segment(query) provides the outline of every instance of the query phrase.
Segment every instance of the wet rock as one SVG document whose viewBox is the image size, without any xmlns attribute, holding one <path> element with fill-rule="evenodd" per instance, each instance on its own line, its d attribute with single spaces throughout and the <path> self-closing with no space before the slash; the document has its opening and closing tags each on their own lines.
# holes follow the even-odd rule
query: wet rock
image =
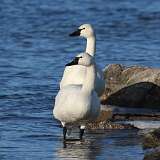
<svg viewBox="0 0 160 160">
<path fill-rule="evenodd" d="M 132 126 L 133 125 L 125 124 L 120 124 L 112 122 L 109 120 L 113 119 L 113 113 L 112 108 L 111 108 L 108 106 L 101 106 L 101 110 L 99 115 L 97 119 L 93 122 L 89 123 L 87 123 L 86 128 L 89 129 L 125 129 L 136 128 Z"/>
<path fill-rule="evenodd" d="M 117 105 L 115 106 L 137 107 L 156 108 L 160 109 L 160 69 L 154 69 L 146 67 L 142 67 L 138 66 L 127 67 L 117 64 L 113 64 L 108 66 L 104 69 L 104 76 L 106 81 L 106 85 L 105 92 L 101 98 L 101 99 L 102 104 Z"/>
<path fill-rule="evenodd" d="M 117 121 L 130 120 L 128 121 L 133 120 L 145 120 L 160 121 L 160 110 L 155 109 L 139 108 L 137 110 L 136 106 L 135 108 L 127 107 L 122 107 L 106 105 L 103 105 L 103 108 L 109 108 L 112 112 L 112 121 Z"/>
<path fill-rule="evenodd" d="M 154 148 L 160 146 L 160 127 L 159 129 L 155 129 L 155 130 L 149 133 L 148 133 L 144 136 L 143 143 L 143 148 L 145 149 L 150 148 Z"/>
<path fill-rule="evenodd" d="M 159 147 L 151 151 L 146 154 L 145 155 L 143 160 L 160 160 L 160 148 Z"/>
<path fill-rule="evenodd" d="M 127 124 L 120 124 L 109 121 L 106 120 L 106 121 L 95 123 L 97 122 L 88 123 L 86 126 L 87 129 L 131 129 L 136 128 L 134 126 Z"/>
<path fill-rule="evenodd" d="M 148 114 L 149 115 L 141 114 L 136 113 L 138 114 L 129 114 L 123 113 L 125 114 L 113 114 L 112 119 L 115 120 L 153 120 L 151 121 L 155 120 L 153 121 L 157 120 L 160 121 L 160 115 L 156 115 Z"/>
<path fill-rule="evenodd" d="M 144 157 L 144 160 L 160 160 L 160 127 L 159 129 L 155 129 L 155 130 L 149 133 L 148 133 L 144 136 L 143 143 L 143 148 L 146 149 L 151 149 L 147 151 Z"/>
</svg>

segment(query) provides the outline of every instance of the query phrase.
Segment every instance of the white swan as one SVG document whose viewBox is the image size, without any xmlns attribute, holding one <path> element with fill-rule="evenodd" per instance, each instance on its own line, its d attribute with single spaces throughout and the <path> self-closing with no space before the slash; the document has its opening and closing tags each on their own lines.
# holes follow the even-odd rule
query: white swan
<svg viewBox="0 0 160 160">
<path fill-rule="evenodd" d="M 83 85 L 74 85 L 76 84 L 69 85 L 59 90 L 55 100 L 55 105 L 53 110 L 53 114 L 55 118 L 62 122 L 63 129 L 64 140 L 66 139 L 67 125 L 76 125 L 80 126 L 80 139 L 82 139 L 85 127 L 85 123 L 91 120 L 96 119 L 99 114 L 100 108 L 100 101 L 94 89 L 95 78 L 96 76 L 96 71 L 93 57 L 86 53 L 80 57 L 76 57 L 71 63 L 67 64 L 67 66 L 70 66 L 78 64 L 86 67 L 86 73 L 85 73 Z"/>
<path fill-rule="evenodd" d="M 60 83 L 60 88 L 62 88 L 68 85 L 73 84 L 82 84 L 84 80 L 86 69 L 86 67 L 85 66 L 77 65 L 75 66 L 67 66 L 64 71 L 62 79 Z M 69 35 L 72 36 L 79 36 L 83 37 L 87 39 L 87 43 L 86 50 L 87 51 L 84 51 L 92 56 L 96 55 L 95 54 L 96 45 L 95 38 L 95 34 L 93 29 L 91 25 L 89 24 L 84 24 L 80 26 L 77 31 L 76 31 Z M 95 84 L 95 89 L 98 95 L 99 96 L 101 96 L 103 94 L 105 87 L 105 82 L 103 77 L 103 73 L 96 64 L 96 71 L 97 69 Z M 78 57 L 82 55 L 83 54 L 80 54 L 76 56 Z"/>
</svg>

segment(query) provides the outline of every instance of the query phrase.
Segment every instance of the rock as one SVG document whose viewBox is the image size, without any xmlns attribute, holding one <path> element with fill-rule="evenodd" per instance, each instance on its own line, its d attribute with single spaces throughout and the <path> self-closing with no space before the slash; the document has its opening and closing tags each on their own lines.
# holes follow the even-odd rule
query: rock
<svg viewBox="0 0 160 160">
<path fill-rule="evenodd" d="M 145 120 L 160 121 L 160 111 L 159 111 L 156 109 L 140 108 L 135 108 L 137 107 L 133 108 L 129 107 L 128 108 L 124 107 L 112 106 L 107 105 L 103 105 L 104 107 L 102 108 L 106 107 L 110 109 L 112 113 L 112 119 L 110 120 L 115 121 L 122 121 L 126 120 L 130 121 L 135 120 L 140 120 L 144 121 Z M 160 125 L 158 126 L 156 127 L 158 128 Z"/>
<path fill-rule="evenodd" d="M 144 136 L 143 143 L 143 147 L 144 149 L 153 148 L 160 146 L 160 127 L 159 129 L 155 129 L 155 130 L 149 133 L 148 133 Z"/>
<path fill-rule="evenodd" d="M 104 122 L 100 122 L 94 123 L 96 122 L 88 123 L 86 126 L 86 128 L 89 129 L 138 129 L 133 126 L 128 124 L 122 124 L 114 123 L 110 121 L 102 121 Z"/>
<path fill-rule="evenodd" d="M 155 130 L 149 133 L 148 133 L 144 136 L 143 143 L 143 148 L 145 149 L 149 149 L 151 150 L 147 150 L 147 151 L 144 157 L 144 160 L 160 160 L 160 127 L 159 129 L 155 129 Z"/>
<path fill-rule="evenodd" d="M 99 115 L 95 122 L 96 123 L 102 122 L 108 120 L 112 119 L 113 114 L 112 113 L 112 109 L 108 107 L 104 106 L 106 107 L 101 106 L 101 110 Z"/>
<path fill-rule="evenodd" d="M 123 113 L 125 114 L 113 114 L 112 119 L 112 120 L 116 121 L 115 120 L 119 121 L 119 120 L 123 121 L 121 120 L 130 120 L 128 121 L 135 120 L 150 120 L 154 121 L 152 120 L 156 121 L 154 120 L 160 121 L 160 115 L 153 115 L 147 114 L 149 115 L 141 114 L 129 114 Z"/>
<path fill-rule="evenodd" d="M 101 99 L 102 104 L 113 105 L 117 106 L 136 107 L 156 108 L 160 109 L 160 69 L 154 69 L 146 67 L 142 67 L 138 66 L 127 67 L 117 64 L 113 64 L 108 66 L 104 69 L 104 75 L 106 82 L 106 86 L 105 91 Z"/>
<path fill-rule="evenodd" d="M 159 147 L 151 151 L 146 154 L 145 155 L 143 160 L 160 160 L 160 148 Z"/>
<path fill-rule="evenodd" d="M 131 126 L 133 125 L 125 124 L 120 124 L 109 121 L 113 118 L 113 113 L 111 108 L 109 106 L 105 106 L 101 105 L 101 109 L 100 114 L 97 119 L 93 122 L 87 123 L 86 128 L 89 129 L 129 129 L 133 128 L 132 129 L 136 127 Z"/>
</svg>

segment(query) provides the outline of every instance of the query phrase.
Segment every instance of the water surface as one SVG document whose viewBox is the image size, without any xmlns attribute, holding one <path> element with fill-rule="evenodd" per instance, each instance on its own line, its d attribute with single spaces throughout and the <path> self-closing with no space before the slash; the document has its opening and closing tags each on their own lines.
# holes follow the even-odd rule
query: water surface
<svg viewBox="0 0 160 160">
<path fill-rule="evenodd" d="M 107 158 L 111 160 L 130 160 L 134 159 L 141 160 L 143 156 L 143 153 L 137 133 L 134 131 L 105 131 L 100 133 L 94 132 L 93 133 L 87 132 L 86 139 L 90 142 L 86 144 L 71 144 L 64 150 L 61 139 L 61 129 L 57 126 L 58 124 L 52 117 L 53 102 L 59 88 L 58 84 L 63 73 L 64 65 L 78 53 L 85 49 L 85 40 L 78 38 L 71 38 L 67 35 L 83 23 L 92 23 L 97 34 L 97 43 L 96 62 L 103 68 L 107 65 L 113 63 L 120 63 L 126 65 L 144 65 L 158 68 L 160 59 L 160 0 L 137 0 L 133 1 L 123 0 L 106 0 L 93 1 L 87 0 L 68 1 L 56 0 L 2 0 L 0 4 L 0 17 L 1 21 L 0 30 L 0 89 L 0 159 L 5 160 L 15 159 L 19 160 L 23 159 L 28 160 L 32 159 L 37 160 L 41 159 L 46 160 L 66 158 L 67 159 L 75 159 L 79 158 L 90 159 L 102 159 Z"/>
</svg>

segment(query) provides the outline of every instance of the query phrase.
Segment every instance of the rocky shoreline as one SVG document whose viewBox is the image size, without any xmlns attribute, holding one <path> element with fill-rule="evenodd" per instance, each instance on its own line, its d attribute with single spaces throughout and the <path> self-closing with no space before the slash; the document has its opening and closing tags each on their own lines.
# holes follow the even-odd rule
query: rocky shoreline
<svg viewBox="0 0 160 160">
<path fill-rule="evenodd" d="M 88 130 L 91 129 L 139 129 L 130 124 L 124 123 L 116 123 L 119 121 L 134 121 L 138 120 L 143 121 L 153 121 L 153 124 L 156 120 L 159 124 L 160 118 L 160 69 L 155 69 L 147 67 L 143 67 L 137 66 L 127 67 L 117 64 L 111 64 L 104 69 L 104 75 L 106 83 L 105 91 L 101 98 L 101 111 L 99 116 L 97 120 L 92 123 L 88 123 L 86 127 Z M 144 160 L 160 160 L 160 128 L 147 133 L 142 135 L 143 137 L 143 143 L 142 145 L 145 152 Z M 155 124 L 153 127 L 157 127 Z"/>
<path fill-rule="evenodd" d="M 88 130 L 93 129 L 91 130 L 98 129 L 137 129 L 137 128 L 129 124 L 120 124 L 109 121 L 102 121 L 104 122 L 94 123 L 96 122 L 90 123 L 88 123 L 86 127 Z"/>
<path fill-rule="evenodd" d="M 101 123 L 106 121 L 106 126 L 111 126 L 107 124 L 109 120 L 113 121 L 129 120 L 155 120 L 160 121 L 160 69 L 156 69 L 147 67 L 135 66 L 128 67 L 120 64 L 112 64 L 105 67 L 104 72 L 104 76 L 106 84 L 104 93 L 101 97 L 101 104 L 102 104 L 100 117 L 98 121 Z M 113 128 L 119 128 L 115 127 L 113 124 Z M 96 121 L 95 124 L 99 124 Z M 112 127 L 107 127 L 110 128 Z"/>
<path fill-rule="evenodd" d="M 147 67 L 134 66 L 128 67 L 118 64 L 111 64 L 104 69 L 104 75 L 106 83 L 105 91 L 101 98 L 101 111 L 100 115 L 96 121 L 92 123 L 87 123 L 87 129 L 130 129 L 137 128 L 132 125 L 123 123 L 115 123 L 118 121 L 134 121 L 138 120 L 151 121 L 160 121 L 160 69 L 155 69 Z M 143 141 L 142 145 L 145 152 L 144 160 L 160 160 L 160 128 L 144 134 L 143 135 Z"/>
</svg>

